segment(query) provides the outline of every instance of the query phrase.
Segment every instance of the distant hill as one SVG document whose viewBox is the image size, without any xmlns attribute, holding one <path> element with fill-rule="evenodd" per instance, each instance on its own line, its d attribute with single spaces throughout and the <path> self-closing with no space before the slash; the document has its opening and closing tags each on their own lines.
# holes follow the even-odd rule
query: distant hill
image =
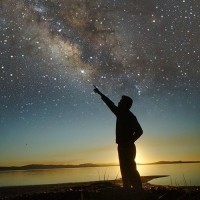
<svg viewBox="0 0 200 200">
<path fill-rule="evenodd" d="M 85 164 L 73 165 L 50 165 L 38 164 L 34 164 L 22 166 L 18 166 L 0 167 L 0 171 L 18 170 L 24 170 L 47 169 L 70 168 L 76 168 L 93 167 L 99 167 L 114 166 L 118 166 L 118 164 L 99 164 L 87 163 L 83 163 Z M 157 162 L 141 164 L 138 165 L 148 165 L 165 164 L 172 164 L 189 163 L 200 163 L 200 161 L 157 161 L 159 162 Z"/>
<path fill-rule="evenodd" d="M 200 163 L 200 161 L 160 161 L 156 162 L 143 164 L 141 165 L 149 165 L 162 164 L 175 164 L 188 163 Z"/>
<path fill-rule="evenodd" d="M 75 165 L 50 165 L 38 164 L 34 164 L 22 166 L 14 166 L 4 167 L 0 167 L 0 171 L 17 170 L 27 170 L 44 169 L 48 169 L 69 168 L 76 168 L 93 167 L 101 167 L 112 166 L 116 166 L 116 164 L 97 164 L 87 163 L 83 163 L 85 164 Z"/>
</svg>

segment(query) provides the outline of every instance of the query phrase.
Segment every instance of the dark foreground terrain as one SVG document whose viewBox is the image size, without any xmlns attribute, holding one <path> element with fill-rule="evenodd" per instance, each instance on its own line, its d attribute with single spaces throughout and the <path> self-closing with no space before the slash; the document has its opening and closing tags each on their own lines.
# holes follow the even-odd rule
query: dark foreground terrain
<svg viewBox="0 0 200 200">
<path fill-rule="evenodd" d="M 103 181 L 83 183 L 61 184 L 46 185 L 26 186 L 4 187 L 0 187 L 0 200 L 159 200 L 200 200 L 200 186 L 187 186 L 183 187 L 161 186 L 157 186 L 146 183 L 150 180 L 154 178 L 159 178 L 159 176 L 149 176 L 147 177 L 142 177 L 143 183 L 143 191 L 135 191 L 132 189 L 126 189 L 122 188 L 121 184 L 121 180 L 107 181 Z"/>
</svg>

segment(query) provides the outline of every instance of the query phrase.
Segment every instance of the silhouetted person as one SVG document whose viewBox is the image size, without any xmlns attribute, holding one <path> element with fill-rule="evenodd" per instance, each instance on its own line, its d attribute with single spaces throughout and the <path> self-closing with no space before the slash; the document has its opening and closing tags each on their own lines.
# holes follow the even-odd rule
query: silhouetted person
<svg viewBox="0 0 200 200">
<path fill-rule="evenodd" d="M 127 96 L 123 96 L 117 106 L 107 97 L 103 94 L 94 86 L 95 87 L 94 92 L 100 95 L 102 99 L 105 103 L 116 116 L 117 117 L 116 124 L 116 142 L 118 145 L 118 153 L 121 173 L 122 177 L 123 185 L 124 187 L 128 188 L 132 187 L 138 190 L 142 189 L 142 184 L 140 176 L 138 171 L 137 170 L 135 159 L 136 153 L 136 148 L 134 143 L 143 133 L 143 131 L 140 125 L 135 116 L 129 109 L 131 108 L 132 104 L 132 100 L 131 98 Z"/>
</svg>

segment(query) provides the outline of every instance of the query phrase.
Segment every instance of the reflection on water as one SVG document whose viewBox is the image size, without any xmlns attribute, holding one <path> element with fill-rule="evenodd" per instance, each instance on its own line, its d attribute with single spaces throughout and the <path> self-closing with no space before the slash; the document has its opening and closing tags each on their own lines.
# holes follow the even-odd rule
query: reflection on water
<svg viewBox="0 0 200 200">
<path fill-rule="evenodd" d="M 96 167 L 74 168 L 53 169 L 33 170 L 28 170 L 12 171 L 0 172 L 0 186 L 6 186 L 27 185 L 51 184 L 62 183 L 83 182 L 92 181 L 105 180 L 109 180 L 113 179 L 120 178 L 119 167 L 120 166 L 113 166 L 111 167 Z"/>
<path fill-rule="evenodd" d="M 0 186 L 5 186 L 28 185 L 53 184 L 58 183 L 82 182 L 104 180 L 112 180 L 117 178 L 121 178 L 119 166 L 113 166 L 109 167 L 101 167 L 79 168 L 52 169 L 42 170 L 32 170 L 10 171 L 4 171 L 0 172 Z M 177 186 L 182 185 L 186 186 L 187 185 L 200 185 L 200 180 L 199 176 L 200 170 L 200 164 L 170 164 L 166 165 L 138 165 L 138 169 L 141 175 L 141 176 L 156 175 L 170 175 L 169 177 L 156 179 L 152 180 L 150 183 L 154 184 L 169 185 L 173 185 Z"/>
<path fill-rule="evenodd" d="M 149 165 L 148 169 L 148 173 L 151 174 L 150 172 L 152 171 L 156 175 L 169 175 L 168 177 L 157 179 L 150 181 L 150 183 L 155 184 L 164 185 L 183 186 L 200 186 L 200 163 L 190 163 L 186 164 L 173 164 L 153 165 Z M 146 167 L 145 170 L 147 170 Z"/>
</svg>

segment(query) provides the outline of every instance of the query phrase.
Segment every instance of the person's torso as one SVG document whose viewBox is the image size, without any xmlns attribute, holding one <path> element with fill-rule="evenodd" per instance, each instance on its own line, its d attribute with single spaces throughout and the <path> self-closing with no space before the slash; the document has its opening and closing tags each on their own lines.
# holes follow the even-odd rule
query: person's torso
<svg viewBox="0 0 200 200">
<path fill-rule="evenodd" d="M 127 143 L 133 140 L 132 139 L 132 138 L 134 130 L 132 130 L 132 126 L 131 123 L 134 123 L 135 117 L 130 111 L 126 112 L 120 113 L 117 115 L 116 128 L 116 143 Z"/>
</svg>

